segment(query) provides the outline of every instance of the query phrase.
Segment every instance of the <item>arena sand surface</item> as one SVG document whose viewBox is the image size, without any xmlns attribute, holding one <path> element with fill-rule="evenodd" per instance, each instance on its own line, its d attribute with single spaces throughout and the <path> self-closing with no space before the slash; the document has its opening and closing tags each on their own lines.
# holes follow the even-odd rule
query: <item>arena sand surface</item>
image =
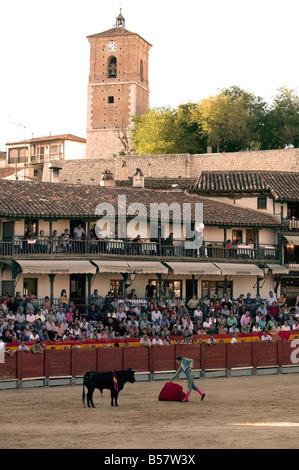
<svg viewBox="0 0 299 470">
<path fill-rule="evenodd" d="M 127 383 L 120 393 L 118 407 L 110 407 L 110 391 L 104 390 L 102 397 L 99 391 L 95 389 L 94 397 L 95 409 L 84 408 L 82 404 L 82 385 L 8 390 L 0 391 L 0 399 L 2 414 L 0 433 L 0 449 L 183 449 L 299 449 L 299 402 L 298 398 L 299 382 L 299 374 L 284 374 L 278 375 L 220 378 L 204 378 L 195 381 L 206 394 L 204 401 L 200 401 L 200 396 L 193 391 L 188 403 L 158 401 L 158 397 L 165 381 Z M 177 380 L 186 390 L 186 380 Z"/>
</svg>

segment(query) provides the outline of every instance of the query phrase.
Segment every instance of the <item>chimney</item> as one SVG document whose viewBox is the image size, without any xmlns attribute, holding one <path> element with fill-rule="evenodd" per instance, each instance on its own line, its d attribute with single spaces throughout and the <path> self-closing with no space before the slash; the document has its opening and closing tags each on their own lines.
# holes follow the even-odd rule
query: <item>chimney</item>
<svg viewBox="0 0 299 470">
<path fill-rule="evenodd" d="M 113 176 L 113 175 L 109 170 L 105 170 L 104 174 L 103 172 L 102 174 L 102 178 L 100 182 L 100 186 L 105 187 L 115 187 L 115 182 Z"/>
<path fill-rule="evenodd" d="M 51 182 L 54 183 L 58 183 L 59 181 L 59 173 L 62 168 L 61 166 L 57 166 L 56 164 L 49 163 L 48 168 L 50 170 Z"/>
<path fill-rule="evenodd" d="M 121 167 L 120 168 L 118 172 L 118 178 L 116 179 L 120 180 L 125 181 L 123 180 L 128 180 L 128 169 L 126 161 L 122 161 Z"/>
<path fill-rule="evenodd" d="M 136 171 L 135 175 L 133 177 L 133 188 L 144 188 L 144 176 L 141 170 L 142 169 L 137 168 Z"/>
</svg>

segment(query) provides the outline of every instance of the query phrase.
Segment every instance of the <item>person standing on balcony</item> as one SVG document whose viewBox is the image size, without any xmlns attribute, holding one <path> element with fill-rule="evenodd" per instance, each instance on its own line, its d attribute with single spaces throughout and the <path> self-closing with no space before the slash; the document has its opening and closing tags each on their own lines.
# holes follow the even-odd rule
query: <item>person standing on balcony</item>
<svg viewBox="0 0 299 470">
<path fill-rule="evenodd" d="M 199 393 L 201 397 L 201 401 L 204 399 L 205 395 L 195 384 L 194 381 L 194 375 L 192 371 L 192 370 L 194 363 L 193 359 L 185 357 L 177 356 L 176 361 L 179 366 L 177 370 L 173 376 L 170 380 L 170 383 L 178 377 L 181 372 L 184 372 L 187 378 L 188 382 L 188 390 L 186 396 L 182 401 L 187 402 L 192 390 L 194 390 Z"/>
<path fill-rule="evenodd" d="M 83 253 L 84 251 L 84 242 L 80 241 L 85 238 L 85 231 L 81 224 L 80 223 L 77 225 L 78 226 L 74 228 L 73 235 L 75 242 L 76 251 L 75 252 L 79 253 Z"/>
</svg>

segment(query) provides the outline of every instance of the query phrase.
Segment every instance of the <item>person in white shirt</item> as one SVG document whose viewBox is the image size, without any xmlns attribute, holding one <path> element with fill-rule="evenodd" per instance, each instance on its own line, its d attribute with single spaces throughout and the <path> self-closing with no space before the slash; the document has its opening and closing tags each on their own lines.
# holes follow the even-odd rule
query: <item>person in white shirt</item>
<svg viewBox="0 0 299 470">
<path fill-rule="evenodd" d="M 291 327 L 289 326 L 287 321 L 284 321 L 284 323 L 281 327 L 281 331 L 291 331 Z"/>
<path fill-rule="evenodd" d="M 154 339 L 152 341 L 152 345 L 155 346 L 156 346 L 160 347 L 164 345 L 162 339 L 158 336 L 160 335 L 155 335 Z"/>
<path fill-rule="evenodd" d="M 33 324 L 35 321 L 35 314 L 31 313 L 30 313 L 26 315 L 26 322 L 29 323 Z"/>
<path fill-rule="evenodd" d="M 271 290 L 269 293 L 269 295 L 266 299 L 266 303 L 268 307 L 272 306 L 273 302 L 277 302 L 277 298 L 273 293 Z"/>
<path fill-rule="evenodd" d="M 78 226 L 74 228 L 73 234 L 74 232 L 74 238 L 79 239 L 80 239 L 85 235 L 85 231 L 81 224 L 78 224 Z"/>
<path fill-rule="evenodd" d="M 261 341 L 272 341 L 272 337 L 269 335 L 268 334 L 266 330 L 264 330 L 262 335 L 261 337 Z"/>
</svg>

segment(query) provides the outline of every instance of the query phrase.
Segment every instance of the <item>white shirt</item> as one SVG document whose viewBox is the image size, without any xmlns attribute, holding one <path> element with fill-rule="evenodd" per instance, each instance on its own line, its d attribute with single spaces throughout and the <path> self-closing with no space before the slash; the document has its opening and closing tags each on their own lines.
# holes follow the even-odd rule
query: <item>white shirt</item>
<svg viewBox="0 0 299 470">
<path fill-rule="evenodd" d="M 85 233 L 85 231 L 83 227 L 80 228 L 80 229 L 77 227 L 75 227 L 74 230 L 74 234 L 75 238 L 79 238 L 80 239 Z"/>
</svg>

